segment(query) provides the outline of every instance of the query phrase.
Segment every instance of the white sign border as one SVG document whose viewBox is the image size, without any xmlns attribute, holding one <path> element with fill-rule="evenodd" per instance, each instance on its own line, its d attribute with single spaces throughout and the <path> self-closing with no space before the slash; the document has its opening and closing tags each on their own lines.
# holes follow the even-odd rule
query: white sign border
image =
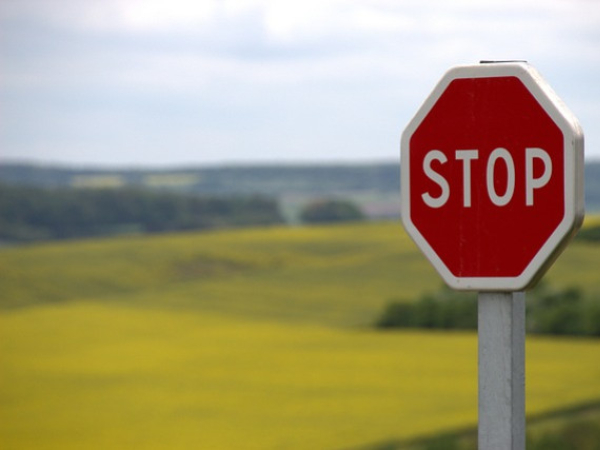
<svg viewBox="0 0 600 450">
<path fill-rule="evenodd" d="M 570 241 L 581 225 L 584 215 L 583 175 L 584 169 L 584 138 L 582 129 L 575 117 L 548 84 L 532 66 L 524 62 L 496 62 L 454 67 L 445 74 L 405 128 L 401 138 L 401 214 L 403 225 L 409 235 L 449 286 L 458 290 L 499 291 L 519 291 L 532 287 L 543 275 Z M 451 82 L 456 79 L 487 78 L 493 77 L 517 77 L 526 87 L 563 133 L 564 143 L 564 201 L 565 211 L 563 219 L 522 273 L 515 277 L 457 277 L 452 273 L 412 222 L 410 212 L 410 175 L 409 171 L 410 139 L 414 133 Z"/>
</svg>

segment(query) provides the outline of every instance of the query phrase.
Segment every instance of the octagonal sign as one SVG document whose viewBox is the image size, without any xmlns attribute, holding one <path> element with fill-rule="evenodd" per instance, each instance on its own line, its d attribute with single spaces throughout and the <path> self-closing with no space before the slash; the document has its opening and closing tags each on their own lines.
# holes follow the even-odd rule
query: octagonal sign
<svg viewBox="0 0 600 450">
<path fill-rule="evenodd" d="M 401 140 L 401 184 L 402 218 L 406 230 L 449 286 L 456 289 L 498 291 L 522 290 L 532 286 L 545 272 L 578 229 L 583 219 L 583 134 L 578 122 L 549 86 L 531 66 L 525 63 L 510 62 L 460 66 L 447 72 L 406 127 Z"/>
</svg>

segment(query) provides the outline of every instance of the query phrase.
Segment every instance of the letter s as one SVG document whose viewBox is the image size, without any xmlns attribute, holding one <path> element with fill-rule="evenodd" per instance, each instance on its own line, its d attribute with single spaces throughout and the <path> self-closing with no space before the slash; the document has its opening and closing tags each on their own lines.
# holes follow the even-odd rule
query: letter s
<svg viewBox="0 0 600 450">
<path fill-rule="evenodd" d="M 446 156 L 439 150 L 431 150 L 426 155 L 423 162 L 423 168 L 425 175 L 441 187 L 441 194 L 437 197 L 433 197 L 427 192 L 422 194 L 422 199 L 429 207 L 436 208 L 442 207 L 447 201 L 449 197 L 450 191 L 448 182 L 443 176 L 436 172 L 431 167 L 432 160 L 437 160 L 444 164 L 447 160 Z"/>
</svg>

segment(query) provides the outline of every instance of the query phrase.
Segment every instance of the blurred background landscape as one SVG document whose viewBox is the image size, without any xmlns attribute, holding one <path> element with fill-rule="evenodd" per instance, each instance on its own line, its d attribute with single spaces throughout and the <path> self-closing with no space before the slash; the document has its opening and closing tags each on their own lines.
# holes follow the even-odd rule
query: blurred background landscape
<svg viewBox="0 0 600 450">
<path fill-rule="evenodd" d="M 73 168 L 18 164 L 0 164 L 0 225 L 0 243 L 26 242 L 44 239 L 55 239 L 102 235 L 191 230 L 242 226 L 280 224 L 297 225 L 305 223 L 365 220 L 398 220 L 400 216 L 400 181 L 398 162 L 373 164 L 228 166 L 146 169 Z M 587 211 L 592 214 L 600 212 L 600 163 L 592 160 L 585 165 L 585 202 Z"/>
<path fill-rule="evenodd" d="M 80 169 L 4 164 L 0 166 L 0 309 L 1 383 L 0 436 L 3 448 L 356 448 L 475 449 L 477 401 L 477 296 L 447 290 L 399 224 L 398 165 L 271 166 L 135 170 Z M 540 285 L 527 294 L 527 405 L 530 448 L 597 448 L 600 432 L 600 217 L 598 205 L 600 163 L 586 164 L 588 216 L 583 228 Z"/>
<path fill-rule="evenodd" d="M 399 137 L 403 128 L 443 73 L 455 64 L 473 64 L 482 59 L 526 59 L 538 69 L 580 120 L 586 135 L 585 188 L 586 219 L 582 229 L 537 287 L 527 293 L 526 385 L 529 449 L 600 449 L 600 161 L 600 5 L 593 1 L 389 1 L 159 0 L 24 0 L 0 2 L 0 449 L 357 449 L 468 450 L 476 448 L 477 404 L 477 304 L 475 294 L 449 291 L 400 225 Z"/>
</svg>

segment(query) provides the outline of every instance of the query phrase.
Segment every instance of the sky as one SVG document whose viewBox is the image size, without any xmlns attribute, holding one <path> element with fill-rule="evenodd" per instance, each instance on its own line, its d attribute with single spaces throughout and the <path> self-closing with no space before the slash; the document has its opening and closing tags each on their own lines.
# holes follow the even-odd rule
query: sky
<svg viewBox="0 0 600 450">
<path fill-rule="evenodd" d="M 580 121 L 585 134 L 586 159 L 600 159 L 600 1 L 594 0 L 346 0 L 0 0 L 0 162 L 17 161 L 76 166 L 143 167 L 275 163 L 386 162 L 399 160 L 400 133 L 445 72 L 454 65 L 476 64 L 481 60 L 527 60 L 540 72 Z"/>
</svg>

